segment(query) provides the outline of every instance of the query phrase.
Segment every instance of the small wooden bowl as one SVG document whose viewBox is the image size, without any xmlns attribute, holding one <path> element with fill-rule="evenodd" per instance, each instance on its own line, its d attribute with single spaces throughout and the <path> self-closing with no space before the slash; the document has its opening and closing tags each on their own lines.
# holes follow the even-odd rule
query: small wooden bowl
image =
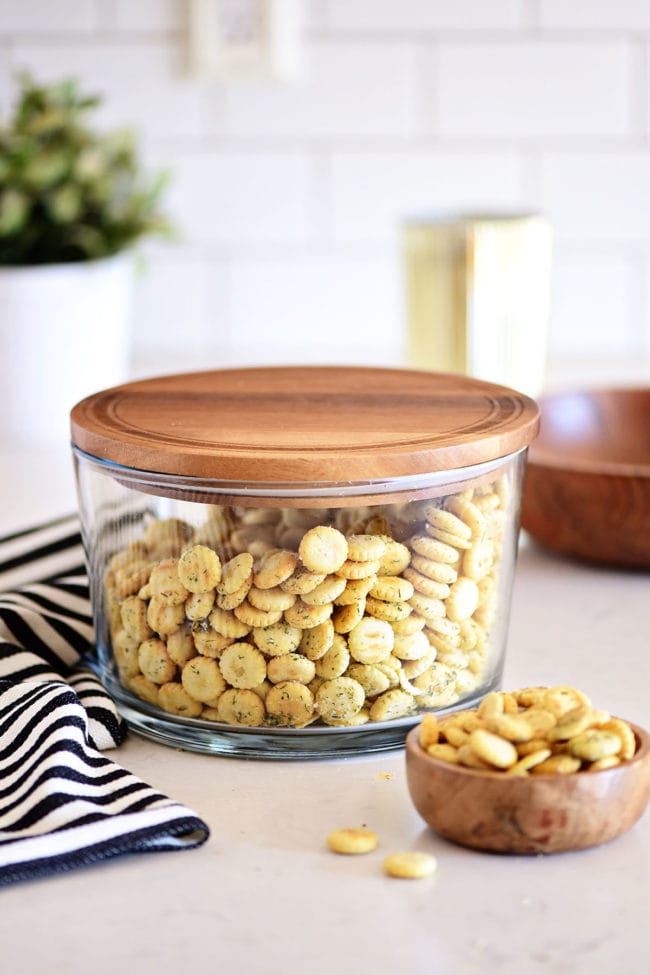
<svg viewBox="0 0 650 975">
<path fill-rule="evenodd" d="M 555 394 L 540 399 L 541 423 L 539 436 L 529 449 L 522 513 L 522 527 L 542 544 L 561 553 L 595 562 L 630 568 L 650 569 L 650 388 Z"/>
<path fill-rule="evenodd" d="M 485 772 L 443 762 L 428 755 L 419 745 L 419 727 L 414 727 L 406 738 L 407 783 L 415 808 L 432 829 L 453 842 L 471 848 L 496 852 L 522 854 L 552 853 L 591 847 L 608 841 L 628 830 L 641 816 L 650 798 L 650 734 L 631 724 L 637 739 L 637 751 L 633 759 L 614 768 L 592 773 L 584 772 L 568 775 L 507 776 L 497 772 Z"/>
</svg>

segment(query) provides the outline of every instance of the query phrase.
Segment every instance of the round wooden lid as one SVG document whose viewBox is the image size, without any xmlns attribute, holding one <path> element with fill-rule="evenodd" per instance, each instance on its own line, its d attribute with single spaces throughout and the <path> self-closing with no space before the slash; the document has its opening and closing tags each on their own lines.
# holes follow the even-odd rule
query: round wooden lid
<svg viewBox="0 0 650 975">
<path fill-rule="evenodd" d="M 286 482 L 305 483 L 365 481 L 450 470 L 494 460 L 528 446 L 538 427 L 538 408 L 533 400 L 508 388 L 461 376 L 410 370 L 333 366 L 232 369 L 174 375 L 130 383 L 94 394 L 75 405 L 71 415 L 72 441 L 84 452 L 119 465 L 144 471 L 252 483 Z"/>
</svg>

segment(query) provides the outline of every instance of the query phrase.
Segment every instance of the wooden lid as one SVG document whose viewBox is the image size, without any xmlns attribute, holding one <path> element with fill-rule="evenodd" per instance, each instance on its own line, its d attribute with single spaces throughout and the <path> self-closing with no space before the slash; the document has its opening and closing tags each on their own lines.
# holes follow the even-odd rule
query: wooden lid
<svg viewBox="0 0 650 975">
<path fill-rule="evenodd" d="M 152 472 L 250 483 L 293 482 L 298 484 L 374 480 L 449 470 L 494 460 L 528 446 L 538 427 L 538 408 L 532 399 L 507 388 L 456 375 L 409 370 L 332 366 L 234 369 L 167 376 L 126 384 L 94 394 L 75 405 L 71 415 L 72 443 L 90 455 L 127 467 Z"/>
</svg>

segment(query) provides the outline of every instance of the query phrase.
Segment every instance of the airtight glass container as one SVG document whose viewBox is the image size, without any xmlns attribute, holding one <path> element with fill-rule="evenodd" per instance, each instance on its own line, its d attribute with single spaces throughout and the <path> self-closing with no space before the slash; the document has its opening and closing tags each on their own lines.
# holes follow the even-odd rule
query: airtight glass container
<svg viewBox="0 0 650 975">
<path fill-rule="evenodd" d="M 423 711 L 471 707 L 500 683 L 504 659 L 526 449 L 538 426 L 538 409 L 532 400 L 510 389 L 460 376 L 406 370 L 335 367 L 233 369 L 162 377 L 119 386 L 88 397 L 72 409 L 71 424 L 81 520 L 94 609 L 99 673 L 131 727 L 141 734 L 182 749 L 265 758 L 329 757 L 398 747 Z"/>
</svg>

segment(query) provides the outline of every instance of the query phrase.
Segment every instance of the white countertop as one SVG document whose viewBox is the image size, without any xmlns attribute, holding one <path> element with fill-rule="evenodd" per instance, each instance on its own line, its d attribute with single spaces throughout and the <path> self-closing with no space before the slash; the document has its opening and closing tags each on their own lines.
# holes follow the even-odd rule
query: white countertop
<svg viewBox="0 0 650 975">
<path fill-rule="evenodd" d="M 140 975 L 209 971 L 280 975 L 298 971 L 316 975 L 419 973 L 430 975 L 566 975 L 646 975 L 650 968 L 648 896 L 650 892 L 650 811 L 623 837 L 590 851 L 542 857 L 506 857 L 470 851 L 450 844 L 430 832 L 409 803 L 402 751 L 336 761 L 268 762 L 213 757 L 181 752 L 132 736 L 111 757 L 152 785 L 195 810 L 212 828 L 209 843 L 192 851 L 133 856 L 57 877 L 2 890 L 2 970 L 12 975 L 136 972 Z M 575 684 L 589 693 L 595 703 L 645 726 L 650 726 L 650 576 L 578 566 L 524 545 L 518 562 L 504 687 L 554 683 Z M 8 530 L 74 509 L 71 469 L 66 456 L 39 454 L 37 458 L 0 451 L 0 531 Z M 428 851 L 438 858 L 438 872 L 432 879 L 408 882 L 384 877 L 380 865 L 387 852 L 412 848 Z M 337 857 L 325 849 L 325 835 L 336 826 L 369 824 L 380 835 L 381 849 L 365 857 Z"/>
</svg>

